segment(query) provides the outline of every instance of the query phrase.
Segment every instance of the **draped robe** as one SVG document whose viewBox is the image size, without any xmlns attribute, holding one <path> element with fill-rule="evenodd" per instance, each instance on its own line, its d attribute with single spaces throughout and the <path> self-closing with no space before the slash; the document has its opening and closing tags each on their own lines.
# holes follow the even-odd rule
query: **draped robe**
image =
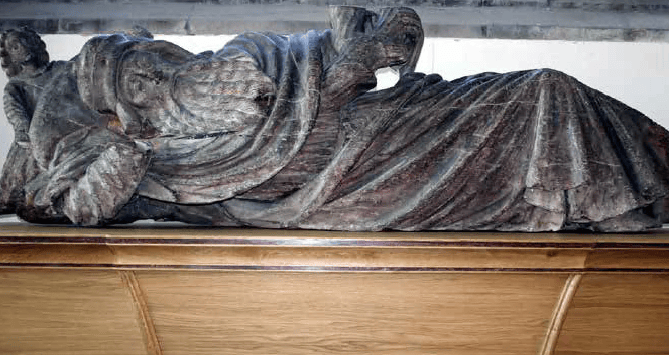
<svg viewBox="0 0 669 355">
<path fill-rule="evenodd" d="M 86 225 L 127 222 L 147 218 L 213 225 L 346 230 L 499 230 L 538 231 L 583 228 L 605 231 L 636 231 L 658 226 L 663 219 L 660 208 L 669 189 L 667 158 L 667 132 L 642 114 L 563 73 L 546 68 L 501 74 L 485 73 L 446 82 L 436 75 L 405 73 L 396 86 L 380 91 L 362 91 L 334 107 L 324 82 L 340 52 L 333 31 L 311 31 L 305 34 L 288 36 L 248 33 L 237 37 L 218 52 L 202 56 L 170 52 L 169 60 L 181 65 L 194 62 L 174 76 L 211 88 L 178 98 L 179 82 L 165 99 L 166 106 L 148 113 L 123 102 L 115 66 L 129 49 L 151 50 L 155 44 L 118 37 L 101 38 L 95 45 L 103 47 L 109 71 L 89 69 L 87 60 L 97 55 L 83 52 L 79 57 L 77 77 L 79 91 L 86 106 L 103 112 L 96 102 L 114 101 L 103 109 L 116 112 L 126 132 L 87 127 L 60 137 L 48 157 L 42 157 L 44 172 L 27 187 L 34 204 L 24 218 L 49 221 L 48 214 Z M 226 110 L 231 78 L 217 95 L 214 83 L 236 66 L 250 64 L 269 81 L 248 83 L 242 91 L 257 84 L 272 87 L 266 113 L 237 114 Z M 361 73 L 353 70 L 339 79 L 348 87 L 374 81 L 373 72 Z M 96 89 L 87 76 L 103 82 Z M 90 96 L 93 89 L 108 91 Z M 131 127 L 140 127 L 136 133 L 128 133 Z M 211 72 L 217 79 L 200 76 Z"/>
</svg>

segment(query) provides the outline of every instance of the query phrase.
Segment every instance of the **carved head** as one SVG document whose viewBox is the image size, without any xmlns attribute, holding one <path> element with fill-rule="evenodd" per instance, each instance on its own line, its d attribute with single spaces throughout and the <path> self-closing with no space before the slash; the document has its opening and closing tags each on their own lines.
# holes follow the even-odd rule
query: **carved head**
<svg viewBox="0 0 669 355">
<path fill-rule="evenodd" d="M 172 87 L 172 77 L 181 64 L 195 57 L 193 54 L 169 42 L 152 40 L 145 35 L 131 35 L 122 33 L 92 38 L 83 47 L 75 62 L 78 89 L 83 102 L 90 108 L 97 111 L 117 114 L 124 132 L 128 134 L 146 131 L 148 116 L 157 112 L 156 108 L 163 108 L 165 102 L 170 101 L 170 91 Z"/>
<path fill-rule="evenodd" d="M 361 7 L 349 6 L 332 6 L 329 13 L 330 21 L 334 34 L 334 48 L 341 53 L 346 45 L 356 38 L 374 38 L 375 43 L 384 44 L 384 51 L 378 51 L 388 56 L 389 64 L 399 70 L 401 74 L 411 72 L 415 69 L 422 47 L 424 35 L 420 18 L 414 10 L 404 7 L 394 7 L 382 8 L 376 13 Z M 371 56 L 375 54 L 369 52 L 365 54 Z"/>
<path fill-rule="evenodd" d="M 95 37 L 91 39 L 85 44 L 77 57 L 76 66 L 78 89 L 84 103 L 92 109 L 99 111 L 115 111 L 117 100 L 116 94 L 117 66 L 124 52 L 139 40 L 124 34 L 114 34 Z"/>
<path fill-rule="evenodd" d="M 377 33 L 382 34 L 390 42 L 386 49 L 389 54 L 401 58 L 400 63 L 397 68 L 401 75 L 406 73 L 413 72 L 417 64 L 424 40 L 424 34 L 420 18 L 416 12 L 412 9 L 404 7 L 388 7 L 380 10 L 379 15 Z"/>
<path fill-rule="evenodd" d="M 19 30 L 8 30 L 2 33 L 0 40 L 0 64 L 6 75 L 11 78 L 27 72 L 31 72 L 39 69 L 47 65 L 49 61 L 49 57 L 45 44 L 37 33 L 31 29 L 27 28 L 23 28 Z"/>
</svg>

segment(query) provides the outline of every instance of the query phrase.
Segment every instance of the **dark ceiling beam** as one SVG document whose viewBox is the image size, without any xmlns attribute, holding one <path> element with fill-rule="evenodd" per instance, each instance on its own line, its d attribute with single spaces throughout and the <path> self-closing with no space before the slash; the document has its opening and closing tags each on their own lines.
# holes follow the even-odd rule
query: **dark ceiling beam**
<svg viewBox="0 0 669 355">
<path fill-rule="evenodd" d="M 375 5 L 403 5 L 415 8 L 423 20 L 427 36 L 434 37 L 533 39 L 550 39 L 596 41 L 646 41 L 669 42 L 669 2 L 656 0 L 436 0 L 429 2 L 417 0 L 384 0 L 374 2 Z M 238 1 L 181 2 L 165 1 L 137 2 L 118 2 L 85 0 L 74 3 L 60 1 L 20 2 L 1 1 L 0 29 L 29 25 L 42 33 L 81 33 L 85 34 L 104 33 L 125 30 L 138 25 L 160 34 L 234 34 L 246 31 L 269 31 L 288 33 L 327 28 L 327 4 L 337 1 L 303 0 L 276 2 L 260 0 L 255 4 Z"/>
</svg>

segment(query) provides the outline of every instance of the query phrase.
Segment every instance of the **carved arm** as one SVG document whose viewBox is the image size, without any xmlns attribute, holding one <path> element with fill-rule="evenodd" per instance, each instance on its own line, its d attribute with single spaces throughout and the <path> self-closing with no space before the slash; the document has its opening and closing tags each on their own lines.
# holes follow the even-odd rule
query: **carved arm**
<svg viewBox="0 0 669 355">
<path fill-rule="evenodd" d="M 28 110 L 28 103 L 26 100 L 21 87 L 10 82 L 5 87 L 3 99 L 4 109 L 7 119 L 14 128 L 15 134 L 15 141 L 21 145 L 26 145 L 29 141 L 29 137 L 28 133 L 32 116 Z"/>
</svg>

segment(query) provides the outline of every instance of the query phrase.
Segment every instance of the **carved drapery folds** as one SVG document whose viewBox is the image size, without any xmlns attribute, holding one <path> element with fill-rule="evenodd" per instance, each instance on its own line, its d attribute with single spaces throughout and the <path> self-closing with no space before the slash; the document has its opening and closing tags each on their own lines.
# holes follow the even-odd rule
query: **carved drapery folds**
<svg viewBox="0 0 669 355">
<path fill-rule="evenodd" d="M 15 74 L 5 90 L 5 110 L 11 121 L 29 123 L 16 126 L 17 140 L 2 173 L 2 212 L 15 212 L 28 221 L 90 225 L 131 222 L 140 219 L 174 220 L 208 225 L 347 230 L 505 230 L 536 231 L 586 228 L 604 231 L 633 231 L 656 227 L 662 222 L 662 204 L 669 188 L 667 161 L 667 132 L 642 114 L 563 73 L 548 68 L 501 74 L 485 73 L 445 82 L 440 76 L 413 73 L 424 38 L 419 17 L 409 8 L 389 8 L 376 12 L 354 7 L 333 7 L 330 14 L 332 29 L 288 36 L 254 33 L 243 33 L 216 52 L 191 53 L 169 42 L 157 41 L 144 32 L 95 37 L 89 41 L 72 61 L 51 63 L 36 71 Z M 402 76 L 394 87 L 372 92 L 377 68 L 395 67 Z M 3 68 L 9 68 L 10 54 L 3 48 Z"/>
</svg>

